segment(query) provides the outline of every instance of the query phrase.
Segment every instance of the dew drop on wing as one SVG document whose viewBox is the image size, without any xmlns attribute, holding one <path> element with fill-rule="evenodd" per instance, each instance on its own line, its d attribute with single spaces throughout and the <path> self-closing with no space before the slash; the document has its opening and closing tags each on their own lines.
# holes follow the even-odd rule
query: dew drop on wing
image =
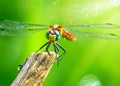
<svg viewBox="0 0 120 86">
<path fill-rule="evenodd" d="M 29 34 L 32 32 L 28 32 L 27 29 L 27 25 L 23 25 L 19 22 L 8 20 L 1 20 L 0 23 L 0 35 L 5 36 L 20 36 Z"/>
</svg>

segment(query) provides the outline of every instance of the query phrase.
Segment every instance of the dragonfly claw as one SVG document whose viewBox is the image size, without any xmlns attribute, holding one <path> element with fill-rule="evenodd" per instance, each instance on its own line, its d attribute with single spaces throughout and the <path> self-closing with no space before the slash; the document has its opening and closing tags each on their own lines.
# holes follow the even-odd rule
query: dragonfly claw
<svg viewBox="0 0 120 86">
<path fill-rule="evenodd" d="M 50 52 L 49 51 L 45 51 L 49 54 L 47 55 L 50 55 Z"/>
</svg>

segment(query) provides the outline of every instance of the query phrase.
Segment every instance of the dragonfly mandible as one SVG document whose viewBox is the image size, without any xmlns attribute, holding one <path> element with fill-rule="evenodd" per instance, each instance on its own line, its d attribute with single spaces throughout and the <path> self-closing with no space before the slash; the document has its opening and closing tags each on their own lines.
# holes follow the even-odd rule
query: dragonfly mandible
<svg viewBox="0 0 120 86">
<path fill-rule="evenodd" d="M 58 43 L 57 42 L 61 37 L 66 39 L 70 41 L 78 40 L 76 39 L 83 35 L 88 37 L 90 36 L 99 38 L 112 39 L 120 39 L 120 36 L 114 33 L 104 33 L 100 31 L 99 33 L 99 30 L 103 30 L 106 29 L 111 31 L 111 30 L 115 29 L 119 30 L 120 28 L 120 26 L 118 25 L 113 24 L 109 23 L 99 24 L 78 24 L 62 25 L 64 26 L 58 25 L 53 25 L 53 26 L 45 24 L 36 24 L 32 23 L 20 22 L 10 20 L 6 20 L 2 19 L 0 21 L 0 35 L 5 36 L 20 36 L 32 34 L 39 31 L 43 30 L 47 30 L 46 33 L 46 37 L 48 40 L 49 41 L 42 46 L 35 52 L 37 52 L 42 49 L 42 48 L 46 46 L 46 53 L 47 51 L 49 55 L 49 50 L 48 50 L 52 42 L 52 45 L 53 43 L 55 53 L 58 54 L 59 50 L 59 48 L 63 50 L 63 53 L 60 55 L 59 55 L 57 59 L 58 61 L 62 59 L 62 57 L 66 54 L 66 50 Z M 91 32 L 90 31 L 95 30 L 98 29 L 99 29 L 98 32 Z M 76 36 L 75 36 L 71 33 L 67 31 L 69 31 L 74 32 Z M 91 30 L 89 31 L 87 30 Z"/>
</svg>

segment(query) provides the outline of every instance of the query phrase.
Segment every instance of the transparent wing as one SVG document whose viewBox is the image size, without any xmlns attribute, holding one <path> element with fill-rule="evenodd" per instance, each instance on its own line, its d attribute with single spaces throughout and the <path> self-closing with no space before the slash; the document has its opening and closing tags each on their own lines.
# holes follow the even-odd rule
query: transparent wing
<svg viewBox="0 0 120 86">
<path fill-rule="evenodd" d="M 27 23 L 23 22 L 19 22 L 8 20 L 0 20 L 0 35 L 7 36 L 14 36 L 21 35 L 21 36 L 23 35 L 27 35 L 32 34 L 41 30 L 43 30 L 47 29 L 48 25 L 38 24 Z"/>
<path fill-rule="evenodd" d="M 102 24 L 77 24 L 65 25 L 65 27 L 70 28 L 81 28 L 88 29 L 86 28 L 93 29 L 120 29 L 120 25 L 116 25 L 111 23 L 104 23 Z"/>
<path fill-rule="evenodd" d="M 120 26 L 118 25 L 113 24 L 109 23 L 104 23 L 106 24 L 82 24 L 74 25 L 76 24 L 72 25 L 68 26 L 70 25 L 66 26 L 70 28 L 66 28 L 68 31 L 72 33 L 76 36 L 77 36 L 78 39 L 82 37 L 91 37 L 95 38 L 110 39 L 116 39 L 114 40 L 119 39 L 120 41 Z"/>
</svg>

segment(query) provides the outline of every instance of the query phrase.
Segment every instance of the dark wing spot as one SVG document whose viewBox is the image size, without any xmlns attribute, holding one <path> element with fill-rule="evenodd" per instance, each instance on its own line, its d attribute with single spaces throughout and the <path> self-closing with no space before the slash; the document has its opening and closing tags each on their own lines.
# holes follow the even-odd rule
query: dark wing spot
<svg viewBox="0 0 120 86">
<path fill-rule="evenodd" d="M 0 19 L 0 21 L 4 21 L 4 19 Z"/>
<path fill-rule="evenodd" d="M 115 36 L 120 36 L 115 34 L 110 34 L 110 35 Z"/>
<path fill-rule="evenodd" d="M 3 28 L 0 28 L 1 31 L 5 31 L 7 29 Z"/>
<path fill-rule="evenodd" d="M 112 25 L 112 23 L 105 23 L 108 25 Z"/>
<path fill-rule="evenodd" d="M 32 31 L 34 29 L 29 28 L 28 31 Z"/>
</svg>

